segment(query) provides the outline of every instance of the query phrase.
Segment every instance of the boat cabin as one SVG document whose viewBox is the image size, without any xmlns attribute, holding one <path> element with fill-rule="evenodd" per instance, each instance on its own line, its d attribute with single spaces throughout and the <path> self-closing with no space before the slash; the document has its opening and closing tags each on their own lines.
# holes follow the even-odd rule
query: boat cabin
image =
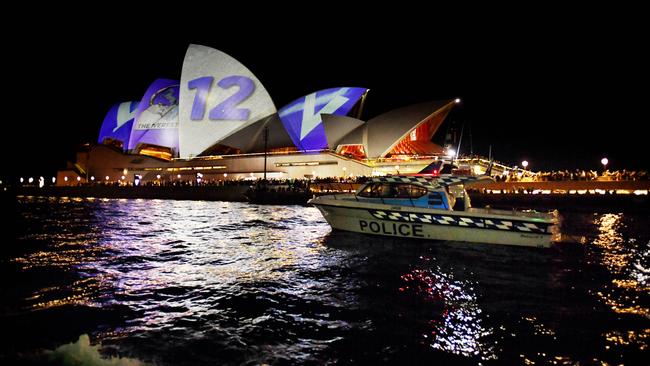
<svg viewBox="0 0 650 366">
<path fill-rule="evenodd" d="M 468 195 L 464 188 L 464 183 L 477 180 L 484 177 L 464 176 L 441 176 L 429 177 L 407 176 L 389 176 L 374 178 L 359 189 L 356 194 L 357 199 L 391 205 L 419 207 L 445 210 L 464 211 L 469 210 L 471 203 Z"/>
</svg>

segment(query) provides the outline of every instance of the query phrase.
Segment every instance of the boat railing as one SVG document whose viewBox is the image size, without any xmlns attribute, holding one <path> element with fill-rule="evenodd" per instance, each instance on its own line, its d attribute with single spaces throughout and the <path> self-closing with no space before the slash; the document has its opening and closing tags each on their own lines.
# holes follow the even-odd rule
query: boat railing
<svg viewBox="0 0 650 366">
<path fill-rule="evenodd" d="M 356 188 L 355 190 L 351 182 L 348 182 L 346 183 L 350 186 L 350 190 L 353 194 L 356 201 L 359 201 L 356 192 Z M 343 192 L 343 190 L 340 185 L 342 183 L 338 182 L 337 183 L 337 190 L 341 192 Z M 338 199 L 337 196 L 339 194 L 333 194 L 331 195 L 335 198 L 333 199 Z"/>
<path fill-rule="evenodd" d="M 491 214 L 509 216 L 523 216 L 531 218 L 548 218 L 548 213 L 528 210 L 520 210 L 516 208 L 512 208 L 511 210 L 495 209 L 489 206 L 482 208 L 470 208 L 469 212 L 473 211 L 478 212 L 483 212 Z"/>
</svg>

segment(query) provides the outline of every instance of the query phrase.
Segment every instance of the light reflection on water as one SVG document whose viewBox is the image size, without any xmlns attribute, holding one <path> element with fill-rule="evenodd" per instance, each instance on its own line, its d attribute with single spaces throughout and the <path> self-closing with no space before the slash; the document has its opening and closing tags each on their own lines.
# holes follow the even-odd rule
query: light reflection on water
<svg viewBox="0 0 650 366">
<path fill-rule="evenodd" d="M 442 308 L 442 320 L 431 319 L 429 323 L 431 327 L 428 334 L 423 334 L 424 338 L 429 339 L 432 348 L 465 356 L 479 356 L 482 360 L 496 359 L 494 344 L 488 344 L 492 329 L 483 329 L 481 315 L 482 311 L 476 301 L 476 295 L 472 292 L 473 283 L 464 283 L 454 280 L 452 275 L 440 271 L 439 267 L 435 270 L 415 270 L 402 276 L 406 285 L 398 290 L 403 291 L 412 291 L 421 296 L 427 301 L 438 303 Z"/>
<path fill-rule="evenodd" d="M 426 243 L 332 232 L 316 209 L 302 207 L 254 206 L 238 203 L 157 200 L 21 199 L 16 245 L 1 264 L 13 277 L 2 315 L 17 336 L 11 349 L 54 346 L 74 340 L 82 333 L 88 333 L 117 352 L 160 364 L 235 363 L 419 363 L 432 361 L 451 364 L 502 363 L 538 363 L 615 362 L 646 352 L 650 326 L 648 315 L 648 218 L 622 215 L 574 215 L 565 220 L 574 233 L 590 238 L 585 246 L 565 246 L 546 251 L 485 245 Z M 25 325 L 60 329 L 56 336 L 23 334 Z M 58 318 L 75 320 L 76 328 L 57 328 Z"/>
<path fill-rule="evenodd" d="M 624 214 L 604 214 L 594 220 L 599 232 L 593 243 L 600 251 L 600 256 L 599 260 L 613 276 L 610 284 L 606 284 L 602 289 L 593 291 L 600 300 L 618 314 L 629 314 L 638 315 L 650 320 L 650 304 L 647 300 L 650 293 L 648 278 L 650 274 L 650 241 L 638 243 L 636 238 L 626 238 L 622 232 L 625 226 L 623 222 Z M 650 327 L 636 331 L 610 331 L 603 334 L 608 344 L 607 348 L 612 347 L 633 345 L 642 350 L 647 350 L 650 333 Z"/>
</svg>

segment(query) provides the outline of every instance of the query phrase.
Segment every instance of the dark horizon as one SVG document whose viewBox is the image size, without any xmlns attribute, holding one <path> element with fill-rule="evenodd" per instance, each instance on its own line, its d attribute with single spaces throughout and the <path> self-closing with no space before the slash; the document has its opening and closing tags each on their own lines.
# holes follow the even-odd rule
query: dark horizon
<svg viewBox="0 0 650 366">
<path fill-rule="evenodd" d="M 566 17 L 552 21 L 523 19 L 493 25 L 481 23 L 473 30 L 423 24 L 412 19 L 389 23 L 380 19 L 342 20 L 335 31 L 297 22 L 295 27 L 261 27 L 256 37 L 236 35 L 232 28 L 236 21 L 224 25 L 232 34 L 221 32 L 209 35 L 206 27 L 176 31 L 170 36 L 159 31 L 146 37 L 136 29 L 107 30 L 112 23 L 107 20 L 75 23 L 53 28 L 36 36 L 26 35 L 8 41 L 12 51 L 10 83 L 14 91 L 9 115 L 22 139 L 30 138 L 24 147 L 17 147 L 18 140 L 10 143 L 21 152 L 11 162 L 10 175 L 52 175 L 73 158 L 76 148 L 86 142 L 95 142 L 105 113 L 116 102 L 139 100 L 150 82 L 158 78 L 180 78 L 182 61 L 188 44 L 195 43 L 217 48 L 239 60 L 260 79 L 278 108 L 305 94 L 321 89 L 339 86 L 357 86 L 370 88 L 362 120 L 395 108 L 430 100 L 461 98 L 462 102 L 449 116 L 434 140 L 440 140 L 449 123 L 465 124 L 462 153 L 470 153 L 470 128 L 474 153 L 487 156 L 490 144 L 497 160 L 513 165 L 527 159 L 532 170 L 569 169 L 602 169 L 600 158 L 609 158 L 608 169 L 647 169 L 650 165 L 641 126 L 644 102 L 647 96 L 648 58 L 642 50 L 643 38 L 640 23 L 630 21 L 615 28 L 602 27 L 598 21 Z M 94 34 L 96 41 L 89 41 L 87 34 Z M 304 40 L 308 32 L 312 41 Z"/>
</svg>

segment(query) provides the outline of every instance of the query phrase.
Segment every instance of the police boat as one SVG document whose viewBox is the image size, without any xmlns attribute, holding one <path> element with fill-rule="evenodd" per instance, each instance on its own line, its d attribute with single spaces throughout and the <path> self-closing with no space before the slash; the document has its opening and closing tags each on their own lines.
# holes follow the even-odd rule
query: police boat
<svg viewBox="0 0 650 366">
<path fill-rule="evenodd" d="M 308 202 L 317 207 L 333 229 L 387 236 L 436 240 L 498 244 L 547 248 L 559 239 L 559 220 L 557 211 L 546 213 L 532 211 L 500 210 L 488 208 L 473 208 L 465 188 L 468 183 L 485 180 L 493 180 L 488 176 L 460 176 L 445 174 L 436 176 L 389 176 L 373 178 L 352 194 L 338 194 L 315 197 Z"/>
</svg>

